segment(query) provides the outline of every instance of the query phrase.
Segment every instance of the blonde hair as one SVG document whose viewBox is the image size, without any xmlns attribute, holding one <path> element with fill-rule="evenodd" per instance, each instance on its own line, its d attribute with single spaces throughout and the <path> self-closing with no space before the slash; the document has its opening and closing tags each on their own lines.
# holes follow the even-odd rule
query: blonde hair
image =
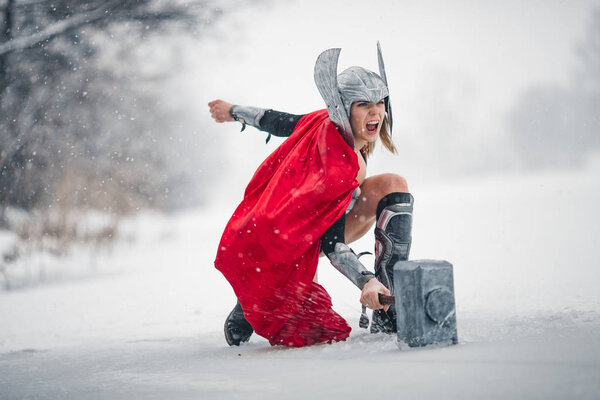
<svg viewBox="0 0 600 400">
<path fill-rule="evenodd" d="M 387 115 L 384 118 L 382 126 L 380 132 L 380 137 L 381 141 L 385 148 L 386 148 L 393 154 L 397 154 L 396 148 L 392 140 L 391 135 L 389 129 L 389 123 Z M 366 159 L 373 153 L 375 146 L 375 142 L 371 143 L 367 143 L 363 149 Z"/>
</svg>

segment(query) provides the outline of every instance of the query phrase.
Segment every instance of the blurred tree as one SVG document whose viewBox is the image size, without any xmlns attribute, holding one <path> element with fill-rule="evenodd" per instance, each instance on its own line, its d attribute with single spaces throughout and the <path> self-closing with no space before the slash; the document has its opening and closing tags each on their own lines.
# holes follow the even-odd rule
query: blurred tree
<svg viewBox="0 0 600 400">
<path fill-rule="evenodd" d="M 580 62 L 580 68 L 574 76 L 571 84 L 565 87 L 555 87 L 539 86 L 530 88 L 519 100 L 509 115 L 509 126 L 512 138 L 520 153 L 524 165 L 528 167 L 537 167 L 571 165 L 580 165 L 589 153 L 600 149 L 600 9 L 596 9 L 591 18 L 585 39 L 578 47 L 578 54 Z"/>
<path fill-rule="evenodd" d="M 201 0 L 194 2 L 138 0 L 0 0 L 0 200 L 2 207 L 14 206 L 26 209 L 41 209 L 51 207 L 90 207 L 121 213 L 148 206 L 166 207 L 168 189 L 182 180 L 181 171 L 169 170 L 169 161 L 176 153 L 161 132 L 170 122 L 154 91 L 138 83 L 147 76 L 121 73 L 136 45 L 151 36 L 196 29 L 197 25 L 209 23 L 219 12 Z M 101 49 L 118 46 L 120 59 L 100 62 Z"/>
</svg>

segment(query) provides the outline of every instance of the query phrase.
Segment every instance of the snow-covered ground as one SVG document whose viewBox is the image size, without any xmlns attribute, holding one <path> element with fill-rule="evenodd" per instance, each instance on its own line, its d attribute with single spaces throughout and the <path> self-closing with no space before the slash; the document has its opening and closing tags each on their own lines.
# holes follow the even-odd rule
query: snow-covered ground
<svg viewBox="0 0 600 400">
<path fill-rule="evenodd" d="M 41 283 L 14 291 L 0 291 L 0 399 L 128 399 L 132 398 L 249 399 L 363 398 L 518 399 L 600 399 L 600 223 L 600 162 L 581 170 L 465 179 L 418 185 L 422 176 L 447 176 L 462 163 L 483 166 L 515 156 L 493 140 L 505 132 L 506 114 L 521 92 L 536 84 L 562 85 L 569 80 L 574 38 L 581 38 L 593 0 L 574 2 L 379 2 L 376 10 L 363 1 L 293 2 L 258 2 L 255 7 L 233 7 L 220 26 L 182 54 L 193 67 L 182 73 L 168 103 L 175 108 L 197 107 L 200 143 L 197 157 L 215 152 L 215 169 L 225 170 L 219 187 L 210 186 L 213 206 L 172 215 L 143 215 L 125 222 L 114 248 L 91 252 L 82 246 L 61 260 L 48 253 L 34 254 L 10 273 L 15 287 L 37 281 Z M 301 114 L 323 105 L 312 83 L 312 70 L 317 54 L 328 47 L 343 47 L 340 68 L 358 64 L 376 70 L 375 41 L 381 39 L 394 102 L 396 143 L 401 145 L 397 159 L 379 152 L 369 164 L 370 174 L 391 171 L 406 173 L 416 200 L 412 258 L 447 259 L 454 264 L 459 344 L 452 347 L 399 350 L 393 336 L 371 335 L 358 328 L 358 291 L 323 259 L 319 269 L 319 279 L 332 296 L 335 309 L 349 321 L 354 331 L 346 342 L 296 349 L 273 347 L 257 335 L 241 347 L 228 348 L 222 335 L 223 321 L 235 302 L 232 290 L 212 265 L 219 237 L 256 165 L 275 147 L 251 128 L 237 135 L 238 125 L 209 125 L 205 103 L 219 97 L 235 103 L 270 107 Z M 373 249 L 371 234 L 352 245 L 356 252 Z M 0 248 L 14 246 L 17 236 L 0 232 Z M 159 62 L 153 45 L 149 64 Z"/>
<path fill-rule="evenodd" d="M 458 346 L 399 351 L 394 337 L 369 334 L 358 328 L 358 291 L 322 259 L 319 278 L 331 294 L 336 308 L 354 328 L 347 342 L 296 349 L 270 347 L 265 340 L 255 335 L 246 346 L 228 348 L 222 334 L 223 320 L 234 303 L 233 292 L 212 264 L 220 234 L 238 198 L 227 196 L 219 206 L 167 216 L 149 215 L 130 220 L 123 227 L 125 238 L 134 233 L 136 240 L 119 242 L 111 253 L 102 255 L 93 274 L 73 280 L 65 280 L 22 290 L 0 293 L 0 399 L 36 398 L 143 398 L 272 399 L 339 398 L 477 398 L 596 399 L 600 397 L 600 264 L 597 249 L 600 242 L 600 167 L 592 165 L 585 170 L 457 181 L 412 188 L 416 201 L 412 258 L 444 258 L 454 263 L 459 339 Z M 371 234 L 352 246 L 359 251 L 373 248 Z M 64 261 L 67 266 L 77 264 L 77 254 Z"/>
</svg>

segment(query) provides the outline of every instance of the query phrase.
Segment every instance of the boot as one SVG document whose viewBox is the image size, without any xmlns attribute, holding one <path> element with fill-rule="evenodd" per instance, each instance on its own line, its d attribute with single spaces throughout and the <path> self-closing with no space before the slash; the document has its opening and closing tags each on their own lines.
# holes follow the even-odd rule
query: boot
<svg viewBox="0 0 600 400">
<path fill-rule="evenodd" d="M 245 318 L 239 300 L 234 308 L 228 316 L 225 322 L 224 329 L 225 339 L 230 346 L 239 346 L 241 342 L 247 342 L 254 331 L 252 327 Z"/>
<path fill-rule="evenodd" d="M 377 209 L 377 219 L 375 231 L 375 275 L 394 295 L 393 278 L 393 268 L 396 262 L 408 260 L 411 242 L 413 199 L 412 195 L 408 193 L 397 192 L 389 194 L 380 200 Z M 397 332 L 395 305 L 391 305 L 387 311 L 379 310 L 374 310 L 371 326 L 371 333 L 385 332 L 389 334 Z"/>
</svg>

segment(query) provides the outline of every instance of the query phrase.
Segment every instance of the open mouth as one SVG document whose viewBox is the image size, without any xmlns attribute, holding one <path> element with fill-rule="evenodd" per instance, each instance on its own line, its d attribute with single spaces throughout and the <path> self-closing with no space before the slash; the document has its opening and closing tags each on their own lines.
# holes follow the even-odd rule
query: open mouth
<svg viewBox="0 0 600 400">
<path fill-rule="evenodd" d="M 371 122 L 367 122 L 366 127 L 368 132 L 373 133 L 377 131 L 377 126 L 378 128 L 379 122 L 377 121 L 369 121 Z"/>
</svg>

